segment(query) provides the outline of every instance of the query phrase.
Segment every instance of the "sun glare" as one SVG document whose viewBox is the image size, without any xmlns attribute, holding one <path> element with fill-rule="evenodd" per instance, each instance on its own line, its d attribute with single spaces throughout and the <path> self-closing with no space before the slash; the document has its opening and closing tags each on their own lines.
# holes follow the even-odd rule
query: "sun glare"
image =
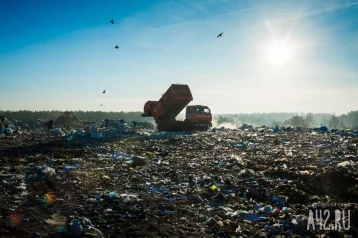
<svg viewBox="0 0 358 238">
<path fill-rule="evenodd" d="M 267 54 L 269 61 L 274 65 L 284 65 L 291 60 L 292 54 L 292 53 L 291 49 L 287 43 L 283 42 L 274 42 L 268 47 Z"/>
</svg>

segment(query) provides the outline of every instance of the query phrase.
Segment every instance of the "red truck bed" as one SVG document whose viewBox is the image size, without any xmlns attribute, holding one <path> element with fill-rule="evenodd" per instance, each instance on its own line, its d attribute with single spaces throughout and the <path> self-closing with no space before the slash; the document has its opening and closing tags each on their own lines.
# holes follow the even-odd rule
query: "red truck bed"
<svg viewBox="0 0 358 238">
<path fill-rule="evenodd" d="M 156 122 L 160 121 L 167 121 L 176 117 L 193 99 L 191 92 L 188 86 L 189 85 L 172 84 L 168 90 L 163 94 L 159 101 L 147 101 L 144 107 L 144 112 L 145 116 L 153 116 Z"/>
</svg>

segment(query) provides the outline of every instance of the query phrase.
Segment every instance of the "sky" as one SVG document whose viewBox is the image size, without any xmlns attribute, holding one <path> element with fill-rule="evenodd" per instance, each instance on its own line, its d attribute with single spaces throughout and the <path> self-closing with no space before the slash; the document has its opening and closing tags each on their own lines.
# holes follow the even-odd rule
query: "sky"
<svg viewBox="0 0 358 238">
<path fill-rule="evenodd" d="M 61 110 L 142 111 L 146 101 L 159 99 L 172 83 L 189 84 L 194 99 L 190 104 L 208 105 L 214 113 L 288 112 L 321 112 L 342 114 L 358 109 L 358 1 L 335 0 L 297 1 L 274 0 L 270 1 L 248 0 L 193 0 L 189 1 L 153 0 L 100 0 L 82 1 L 56 0 L 52 1 L 36 0 L 0 0 L 0 110 Z M 222 37 L 216 38 L 220 32 L 224 32 Z M 113 17 L 115 24 L 109 23 Z"/>
</svg>

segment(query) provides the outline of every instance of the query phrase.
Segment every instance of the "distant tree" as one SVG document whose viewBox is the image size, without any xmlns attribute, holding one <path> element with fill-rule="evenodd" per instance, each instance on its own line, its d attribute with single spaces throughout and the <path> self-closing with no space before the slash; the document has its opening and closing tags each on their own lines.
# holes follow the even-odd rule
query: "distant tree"
<svg viewBox="0 0 358 238">
<path fill-rule="evenodd" d="M 217 121 L 218 124 L 227 123 L 231 123 L 234 121 L 230 118 L 222 116 L 218 116 Z"/>
<path fill-rule="evenodd" d="M 274 127 L 278 125 L 290 125 L 296 127 L 313 127 L 319 125 L 325 125 L 331 128 L 358 128 L 358 111 L 352 111 L 332 118 L 332 114 L 324 113 L 310 113 L 303 118 L 305 122 L 304 124 L 300 117 L 296 117 L 297 113 L 254 113 L 246 114 L 242 113 L 238 114 L 223 114 L 215 116 L 216 121 L 220 124 L 223 123 L 232 123 L 237 125 L 246 124 L 250 124 L 255 126 L 266 125 Z M 146 122 L 153 121 L 153 118 L 144 117 L 140 117 L 142 112 L 128 112 L 118 111 L 114 112 L 92 111 L 85 111 L 80 110 L 74 111 L 74 115 L 80 120 L 89 120 L 96 121 L 103 120 L 107 118 L 110 120 L 118 119 L 122 119 L 126 121 L 131 121 Z M 5 111 L 0 111 L 0 116 L 4 116 L 10 120 L 24 120 L 35 119 L 50 120 L 59 117 L 63 112 L 55 110 L 49 111 L 30 111 L 26 110 L 14 111 L 7 110 Z"/>
<path fill-rule="evenodd" d="M 316 124 L 316 122 L 312 113 L 308 113 L 308 114 L 305 118 L 305 123 L 306 127 L 311 128 L 313 128 Z"/>
<path fill-rule="evenodd" d="M 304 118 L 300 116 L 293 116 L 293 117 L 286 121 L 285 121 L 284 125 L 286 126 L 299 127 L 307 127 L 306 123 L 305 118 Z"/>
<path fill-rule="evenodd" d="M 338 129 L 340 125 L 340 121 L 339 117 L 335 116 L 337 115 L 332 115 L 328 123 L 329 127 L 332 129 Z"/>
<path fill-rule="evenodd" d="M 348 127 L 346 125 L 342 118 L 340 118 L 339 123 L 339 128 L 343 128 L 341 129 L 346 128 Z"/>
<path fill-rule="evenodd" d="M 89 120 L 90 117 L 92 121 L 93 120 L 103 120 L 107 118 L 110 120 L 118 119 L 122 119 L 126 121 L 131 121 L 146 122 L 153 121 L 153 118 L 147 118 L 149 117 L 144 118 L 140 116 L 142 112 L 112 112 L 90 111 L 75 111 L 74 116 L 81 120 Z M 20 120 L 39 119 L 48 120 L 56 118 L 64 113 L 60 111 L 0 111 L 0 116 L 4 116 L 11 120 Z"/>
<path fill-rule="evenodd" d="M 346 126 L 354 128 L 358 127 L 358 111 L 353 111 L 349 112 L 347 115 L 343 115 L 340 117 L 344 116 L 344 121 Z"/>
<path fill-rule="evenodd" d="M 269 122 L 269 126 L 272 127 L 274 127 L 282 125 L 282 122 L 277 121 L 275 120 L 271 120 L 273 121 Z"/>
<path fill-rule="evenodd" d="M 322 117 L 320 125 L 323 126 L 328 126 L 329 124 L 330 117 L 333 115 L 329 116 L 326 116 Z"/>
</svg>

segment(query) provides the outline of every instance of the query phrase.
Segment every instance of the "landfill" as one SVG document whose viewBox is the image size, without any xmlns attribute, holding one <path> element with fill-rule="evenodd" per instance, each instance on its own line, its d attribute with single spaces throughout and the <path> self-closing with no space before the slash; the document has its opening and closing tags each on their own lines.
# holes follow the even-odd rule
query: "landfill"
<svg viewBox="0 0 358 238">
<path fill-rule="evenodd" d="M 118 121 L 96 123 L 82 121 L 72 127 L 60 125 L 48 130 L 40 120 L 22 121 L 7 120 L 0 132 L 0 190 L 1 222 L 0 237 L 232 237 L 358 237 L 358 130 L 331 130 L 326 127 L 312 129 L 256 127 L 245 125 L 237 129 L 215 128 L 208 131 L 196 132 L 157 133 L 152 124 Z M 338 221 L 335 215 L 337 210 L 344 214 Z M 324 216 L 318 216 L 323 211 Z"/>
</svg>

